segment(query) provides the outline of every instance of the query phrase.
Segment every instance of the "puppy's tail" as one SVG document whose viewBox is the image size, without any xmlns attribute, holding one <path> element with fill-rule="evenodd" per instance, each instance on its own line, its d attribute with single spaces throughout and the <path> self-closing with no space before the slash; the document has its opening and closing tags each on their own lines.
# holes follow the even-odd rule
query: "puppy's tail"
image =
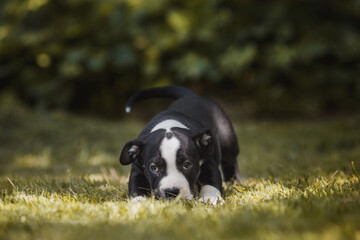
<svg viewBox="0 0 360 240">
<path fill-rule="evenodd" d="M 128 114 L 131 111 L 135 103 L 139 101 L 145 100 L 151 98 L 170 98 L 177 99 L 186 96 L 190 95 L 194 95 L 195 93 L 190 90 L 186 88 L 174 85 L 170 85 L 170 86 L 146 89 L 138 92 L 130 97 L 126 105 L 125 110 Z"/>
</svg>

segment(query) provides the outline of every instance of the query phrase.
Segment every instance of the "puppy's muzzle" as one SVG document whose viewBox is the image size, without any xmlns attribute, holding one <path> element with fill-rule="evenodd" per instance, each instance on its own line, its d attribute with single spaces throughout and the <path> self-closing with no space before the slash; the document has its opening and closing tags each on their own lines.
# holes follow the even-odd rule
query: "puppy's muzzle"
<svg viewBox="0 0 360 240">
<path fill-rule="evenodd" d="M 175 187 L 174 188 L 170 188 L 164 189 L 164 192 L 165 198 L 175 198 L 179 195 L 180 191 L 180 189 Z"/>
</svg>

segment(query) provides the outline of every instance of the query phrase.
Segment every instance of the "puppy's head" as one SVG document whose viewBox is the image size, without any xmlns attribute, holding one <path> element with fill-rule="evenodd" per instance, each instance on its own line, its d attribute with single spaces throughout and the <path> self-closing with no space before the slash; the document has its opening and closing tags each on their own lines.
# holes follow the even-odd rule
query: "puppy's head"
<svg viewBox="0 0 360 240">
<path fill-rule="evenodd" d="M 194 187 L 200 172 L 200 160 L 204 158 L 211 150 L 212 138 L 210 131 L 206 130 L 197 131 L 196 134 L 188 130 L 177 128 L 172 128 L 171 131 L 162 129 L 156 130 L 145 137 L 136 139 L 127 143 L 123 149 L 120 158 L 120 164 L 127 165 L 133 163 L 143 170 L 144 174 L 148 181 L 152 191 L 156 196 L 164 198 L 171 198 L 179 196 L 186 199 L 191 199 L 194 195 Z"/>
</svg>

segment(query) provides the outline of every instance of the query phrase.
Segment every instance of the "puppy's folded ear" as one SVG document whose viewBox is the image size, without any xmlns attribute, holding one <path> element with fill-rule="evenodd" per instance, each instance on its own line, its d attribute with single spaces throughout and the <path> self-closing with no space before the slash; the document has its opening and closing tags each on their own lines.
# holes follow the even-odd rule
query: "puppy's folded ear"
<svg viewBox="0 0 360 240">
<path fill-rule="evenodd" d="M 123 165 L 128 165 L 132 163 L 140 157 L 142 151 L 143 143 L 142 141 L 138 140 L 134 140 L 125 144 L 120 156 L 120 163 Z"/>
<path fill-rule="evenodd" d="M 202 151 L 203 151 L 209 147 L 213 141 L 213 139 L 211 131 L 207 129 L 203 129 L 199 131 L 193 136 L 193 139 L 198 148 Z"/>
</svg>

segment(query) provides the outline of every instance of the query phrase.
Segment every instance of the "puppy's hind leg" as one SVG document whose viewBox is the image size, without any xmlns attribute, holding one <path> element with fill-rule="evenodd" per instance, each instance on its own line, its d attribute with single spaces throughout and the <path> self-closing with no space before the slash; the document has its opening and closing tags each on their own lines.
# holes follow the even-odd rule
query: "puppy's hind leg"
<svg viewBox="0 0 360 240">
<path fill-rule="evenodd" d="M 234 179 L 239 182 L 240 182 L 240 176 L 238 166 L 238 164 L 236 160 L 236 157 L 232 157 L 231 159 L 227 159 L 223 157 L 221 164 L 224 180 L 225 181 L 229 181 L 233 179 Z"/>
<path fill-rule="evenodd" d="M 239 147 L 237 137 L 231 122 L 222 110 L 221 110 L 216 119 L 217 121 L 217 126 L 219 130 L 219 137 L 221 152 L 221 164 L 224 180 L 225 181 L 229 181 L 233 179 L 240 181 L 240 177 L 238 167 L 237 160 L 237 156 L 239 152 Z"/>
<path fill-rule="evenodd" d="M 234 179 L 239 182 L 240 182 L 240 177 L 237 160 L 237 156 L 239 152 L 239 149 L 236 138 L 233 139 L 236 139 L 230 143 L 232 144 L 229 144 L 221 146 L 221 150 L 222 156 L 221 164 L 224 180 L 225 181 L 231 181 L 229 180 Z"/>
</svg>

